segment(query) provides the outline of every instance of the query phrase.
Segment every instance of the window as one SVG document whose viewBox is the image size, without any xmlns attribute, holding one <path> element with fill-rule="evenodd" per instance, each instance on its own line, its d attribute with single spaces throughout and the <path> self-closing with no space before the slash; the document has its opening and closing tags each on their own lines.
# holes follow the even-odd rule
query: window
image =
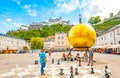
<svg viewBox="0 0 120 78">
<path fill-rule="evenodd" d="M 118 41 L 118 44 L 120 44 L 120 41 Z"/>
<path fill-rule="evenodd" d="M 112 41 L 111 44 L 113 44 Z"/>
<path fill-rule="evenodd" d="M 103 37 L 101 37 L 101 40 L 103 40 Z"/>
<path fill-rule="evenodd" d="M 64 39 L 64 37 L 61 38 Z"/>
<path fill-rule="evenodd" d="M 60 37 L 57 38 L 60 39 Z"/>
<path fill-rule="evenodd" d="M 104 40 L 106 40 L 106 37 L 104 37 Z"/>
<path fill-rule="evenodd" d="M 60 44 L 60 42 L 57 43 Z"/>
<path fill-rule="evenodd" d="M 118 29 L 117 31 L 117 35 L 120 35 L 120 31 Z"/>
<path fill-rule="evenodd" d="M 64 44 L 64 42 L 61 43 Z"/>
<path fill-rule="evenodd" d="M 112 37 L 112 33 L 110 33 L 110 37 Z"/>
</svg>

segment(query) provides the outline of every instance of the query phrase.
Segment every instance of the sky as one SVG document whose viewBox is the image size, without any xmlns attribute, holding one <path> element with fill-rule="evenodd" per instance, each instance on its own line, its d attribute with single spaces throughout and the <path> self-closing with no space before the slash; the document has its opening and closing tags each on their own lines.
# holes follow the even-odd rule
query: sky
<svg viewBox="0 0 120 78">
<path fill-rule="evenodd" d="M 120 0 L 0 0 L 0 33 L 2 33 L 7 34 L 5 33 L 11 30 L 15 30 L 20 28 L 22 26 L 20 25 L 28 24 L 28 25 L 33 23 L 31 22 L 46 22 L 50 19 L 53 18 L 57 18 L 62 17 L 63 20 L 70 20 L 71 25 L 72 24 L 76 24 L 79 23 L 79 13 L 82 17 L 82 22 L 86 24 L 90 17 L 95 16 L 99 16 L 102 18 L 100 19 L 108 18 L 111 12 L 115 14 L 120 10 Z"/>
</svg>

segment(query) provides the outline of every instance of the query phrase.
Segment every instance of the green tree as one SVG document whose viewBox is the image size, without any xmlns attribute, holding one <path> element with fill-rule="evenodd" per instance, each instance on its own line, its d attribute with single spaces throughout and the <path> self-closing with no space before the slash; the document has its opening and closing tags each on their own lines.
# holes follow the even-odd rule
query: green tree
<svg viewBox="0 0 120 78">
<path fill-rule="evenodd" d="M 23 50 L 28 52 L 28 47 L 27 46 L 23 46 Z"/>
<path fill-rule="evenodd" d="M 120 14 L 120 10 L 116 13 L 119 14 Z"/>
<path fill-rule="evenodd" d="M 108 18 L 104 18 L 104 21 L 108 20 L 106 19 Z"/>
<path fill-rule="evenodd" d="M 101 21 L 101 20 L 100 16 L 96 16 L 95 19 L 95 23 L 97 23 Z"/>
<path fill-rule="evenodd" d="M 63 32 L 68 33 L 71 27 L 69 26 L 64 26 L 63 28 Z"/>
<path fill-rule="evenodd" d="M 43 43 L 44 45 L 43 40 L 44 39 L 37 37 L 35 38 L 31 38 L 30 42 L 31 44 L 31 49 L 43 49 Z"/>
<path fill-rule="evenodd" d="M 60 24 L 54 24 L 50 26 L 52 27 L 51 28 L 55 35 L 56 32 L 62 32 L 62 25 Z"/>
<path fill-rule="evenodd" d="M 66 32 L 67 33 L 70 29 L 72 27 L 68 26 L 64 26 L 63 28 L 62 24 L 54 24 L 50 26 L 46 25 L 39 29 L 35 29 L 29 30 L 25 31 L 27 30 L 12 30 L 8 32 L 7 31 L 7 35 L 19 38 L 30 41 L 32 37 L 47 37 L 53 35 L 55 35 L 56 32 Z"/>
<path fill-rule="evenodd" d="M 39 33 L 41 33 L 41 37 L 48 37 L 49 35 L 48 31 L 47 30 L 43 30 Z"/>
<path fill-rule="evenodd" d="M 49 30 L 51 28 L 47 25 L 46 25 L 42 27 L 42 30 Z"/>
<path fill-rule="evenodd" d="M 110 17 L 113 17 L 115 15 L 112 13 L 110 13 Z"/>
<path fill-rule="evenodd" d="M 97 17 L 90 17 L 89 21 L 87 21 L 91 24 L 95 24 L 101 21 L 101 20 L 100 16 L 95 16 Z"/>
</svg>

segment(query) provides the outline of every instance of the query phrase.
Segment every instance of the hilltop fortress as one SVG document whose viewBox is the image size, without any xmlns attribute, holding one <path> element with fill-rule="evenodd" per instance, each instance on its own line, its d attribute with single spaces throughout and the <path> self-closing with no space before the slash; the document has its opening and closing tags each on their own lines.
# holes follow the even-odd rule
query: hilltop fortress
<svg viewBox="0 0 120 78">
<path fill-rule="evenodd" d="M 49 19 L 48 22 L 42 22 L 38 23 L 36 22 L 32 22 L 32 24 L 28 25 L 21 25 L 21 28 L 19 29 L 25 30 L 38 29 L 42 28 L 45 24 L 46 25 L 50 26 L 54 24 L 62 24 L 62 26 L 69 25 L 70 25 L 70 20 L 66 21 L 63 21 L 61 17 L 60 17 L 56 19 Z"/>
</svg>

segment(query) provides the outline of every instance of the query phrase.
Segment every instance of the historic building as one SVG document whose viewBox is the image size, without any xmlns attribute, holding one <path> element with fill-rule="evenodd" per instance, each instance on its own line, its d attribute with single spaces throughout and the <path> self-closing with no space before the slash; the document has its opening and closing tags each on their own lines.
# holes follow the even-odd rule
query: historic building
<svg viewBox="0 0 120 78">
<path fill-rule="evenodd" d="M 61 32 L 59 32 L 55 34 L 55 49 L 58 50 L 68 50 L 66 49 L 70 48 L 69 41 L 68 43 L 67 33 Z"/>
<path fill-rule="evenodd" d="M 44 47 L 45 49 L 49 49 L 50 50 L 55 48 L 55 36 L 50 36 L 44 39 Z"/>
<path fill-rule="evenodd" d="M 8 49 L 12 49 L 21 50 L 23 49 L 23 46 L 27 46 L 29 49 L 29 43 L 28 43 L 24 40 L 17 38 L 11 37 L 4 34 L 1 34 L 0 32 L 0 51 Z"/>
<path fill-rule="evenodd" d="M 44 39 L 44 48 L 49 49 L 49 50 L 52 49 L 58 51 L 63 51 L 64 49 L 64 51 L 70 48 L 69 41 L 68 43 L 67 33 L 61 32 L 59 32 L 54 35 L 56 36 L 50 36 Z"/>
<path fill-rule="evenodd" d="M 105 32 L 98 36 L 97 37 L 96 41 L 95 46 L 99 46 L 110 45 L 108 44 L 113 45 L 119 44 L 120 46 L 120 24 L 118 25 L 117 25 Z"/>
<path fill-rule="evenodd" d="M 62 26 L 69 25 L 70 25 L 70 20 L 66 21 L 63 21 L 61 17 L 54 19 L 49 19 L 48 22 L 41 22 L 39 23 L 35 22 L 31 22 L 33 23 L 29 25 L 21 25 L 21 28 L 19 29 L 25 30 L 36 29 L 40 29 L 45 25 L 52 26 L 50 25 L 57 24 L 62 24 Z"/>
<path fill-rule="evenodd" d="M 28 28 L 28 25 L 21 25 L 21 28 L 19 29 L 24 30 L 28 30 L 29 26 Z"/>
</svg>

